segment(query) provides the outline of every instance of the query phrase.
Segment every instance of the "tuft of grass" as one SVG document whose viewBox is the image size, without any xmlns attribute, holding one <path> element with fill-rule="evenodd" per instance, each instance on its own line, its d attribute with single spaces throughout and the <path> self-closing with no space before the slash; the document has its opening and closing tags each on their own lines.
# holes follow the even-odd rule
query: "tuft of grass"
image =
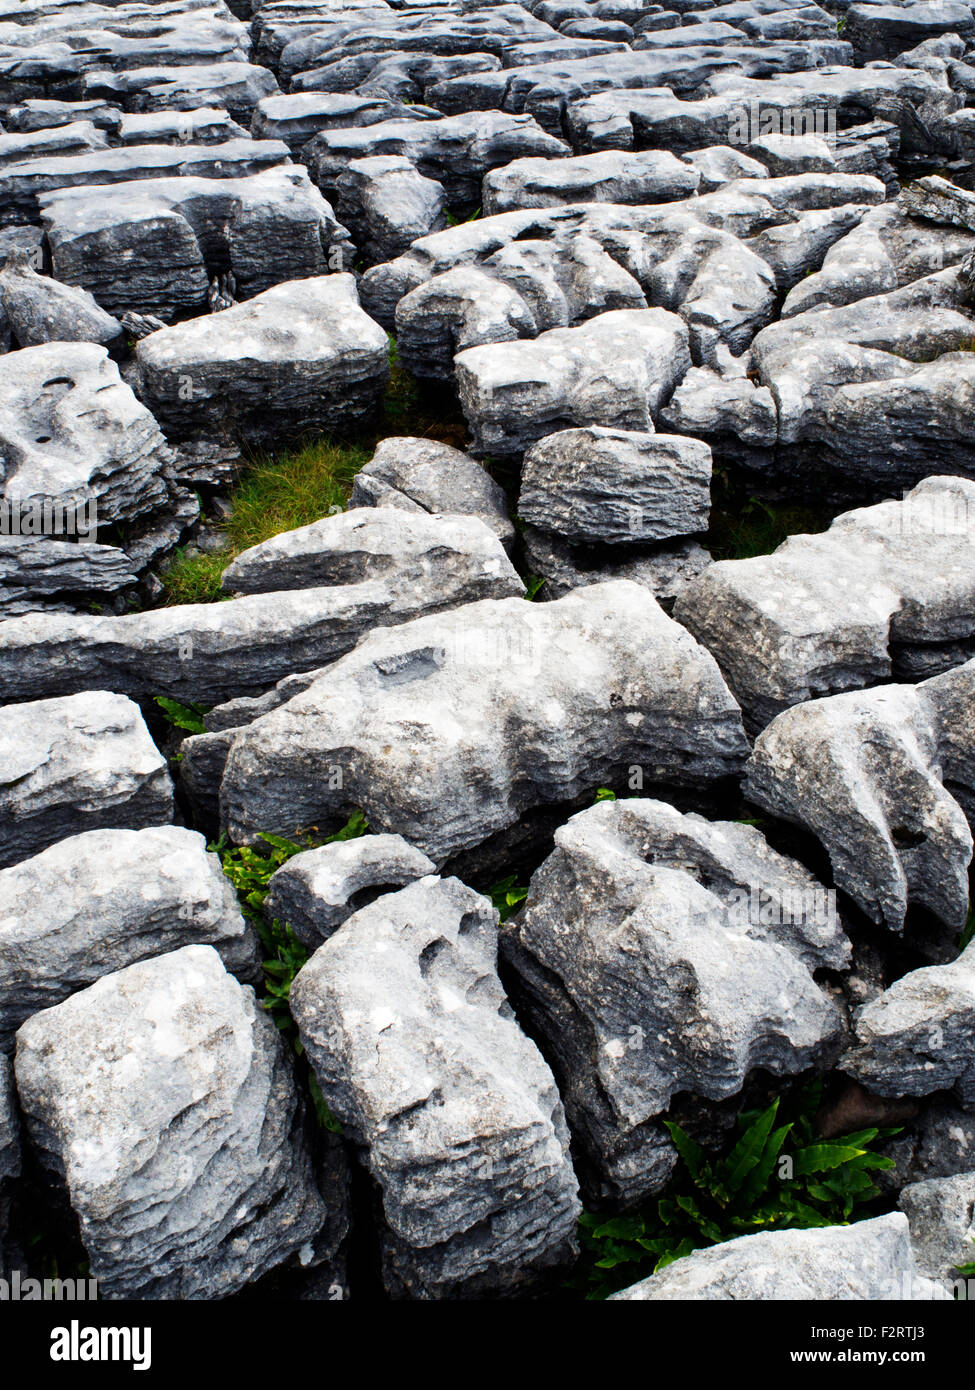
<svg viewBox="0 0 975 1390">
<path fill-rule="evenodd" d="M 183 605 L 215 602 L 228 597 L 221 591 L 221 580 L 223 572 L 232 557 L 224 551 L 196 554 L 190 554 L 185 547 L 178 547 L 173 558 L 160 575 L 164 588 L 164 604 L 169 605 Z"/>
</svg>

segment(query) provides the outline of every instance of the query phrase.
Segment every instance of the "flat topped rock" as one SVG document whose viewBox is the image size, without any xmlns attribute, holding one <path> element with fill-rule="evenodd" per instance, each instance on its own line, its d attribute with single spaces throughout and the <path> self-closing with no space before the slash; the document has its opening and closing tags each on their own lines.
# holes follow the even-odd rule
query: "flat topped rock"
<svg viewBox="0 0 975 1390">
<path fill-rule="evenodd" d="M 28 1128 L 44 1163 L 64 1176 L 91 1264 L 103 1292 L 117 1298 L 220 1298 L 284 1262 L 311 1264 L 321 1258 L 314 1245 L 329 1213 L 318 1191 L 285 1045 L 251 991 L 228 975 L 212 946 L 191 946 L 126 967 L 27 1021 L 17 1035 L 16 1077 Z"/>
<path fill-rule="evenodd" d="M 680 595 L 675 615 L 713 651 L 753 726 L 760 728 L 785 707 L 825 694 L 869 685 L 891 676 L 897 650 L 928 652 L 937 669 L 938 644 L 972 643 L 975 634 L 975 483 L 957 477 L 930 477 L 903 498 L 842 514 L 822 535 L 793 535 L 771 555 L 714 564 Z M 943 665 L 955 664 L 949 644 Z"/>
<path fill-rule="evenodd" d="M 280 284 L 217 315 L 205 316 L 163 329 L 139 341 L 136 351 L 145 396 L 162 422 L 179 435 L 218 430 L 224 425 L 269 442 L 298 437 L 311 430 L 349 435 L 371 422 L 388 378 L 388 341 L 384 332 L 359 306 L 353 275 L 338 274 Z"/>
<path fill-rule="evenodd" d="M 79 831 L 109 827 L 135 829 L 171 822 L 173 814 L 173 790 L 165 759 L 152 742 L 137 705 L 121 695 L 98 691 L 0 708 L 0 854 L 0 867 L 7 867 Z"/>
<path fill-rule="evenodd" d="M 0 1051 L 13 1049 L 13 1034 L 26 1019 L 101 978 L 138 960 L 160 955 L 190 943 L 211 944 L 218 950 L 227 969 L 253 982 L 257 976 L 259 945 L 253 928 L 245 924 L 233 889 L 200 833 L 177 826 L 154 826 L 139 830 L 117 829 L 93 830 L 66 838 L 36 856 L 0 871 Z"/>
<path fill-rule="evenodd" d="M 814 1229 L 763 1232 L 692 1252 L 649 1278 L 611 1296 L 611 1301 L 762 1300 L 888 1301 L 904 1299 L 922 1301 L 949 1296 L 925 1278 L 915 1263 L 907 1220 L 900 1212 L 852 1224 Z"/>
</svg>

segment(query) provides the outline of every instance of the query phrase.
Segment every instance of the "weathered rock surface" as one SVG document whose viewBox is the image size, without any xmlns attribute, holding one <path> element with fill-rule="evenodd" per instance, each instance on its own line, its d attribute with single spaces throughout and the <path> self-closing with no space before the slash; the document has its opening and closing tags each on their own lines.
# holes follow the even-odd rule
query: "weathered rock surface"
<svg viewBox="0 0 975 1390">
<path fill-rule="evenodd" d="M 0 310 L 18 347 L 23 348 L 50 342 L 91 342 L 106 346 L 117 344 L 122 334 L 122 325 L 98 306 L 93 297 L 85 291 L 37 274 L 25 260 L 8 260 L 0 273 Z"/>
<path fill-rule="evenodd" d="M 746 793 L 757 805 L 814 833 L 828 851 L 835 881 L 870 919 L 895 932 L 903 930 L 908 907 L 922 907 L 943 925 L 940 948 L 948 950 L 967 916 L 972 836 L 965 812 L 972 814 L 973 783 L 972 703 L 975 698 L 975 660 L 916 686 L 888 685 L 799 704 L 777 717 L 757 739 L 746 772 Z"/>
<path fill-rule="evenodd" d="M 521 594 L 524 588 L 496 536 L 476 518 L 435 516 L 385 509 L 353 510 L 277 536 L 242 553 L 226 570 L 226 587 L 242 595 L 227 603 L 178 605 L 119 617 L 51 614 L 12 619 L 0 625 L 0 669 L 4 699 L 28 698 L 73 689 L 111 688 L 144 700 L 163 694 L 194 703 L 212 704 L 266 689 L 285 676 L 323 666 L 352 649 L 360 637 L 380 623 L 388 625 L 477 600 Z"/>
<path fill-rule="evenodd" d="M 0 487 L 6 500 L 27 503 L 34 499 L 61 503 L 69 509 L 95 502 L 100 525 L 141 516 L 167 499 L 168 491 L 163 475 L 171 454 L 153 416 L 126 385 L 104 347 L 93 344 L 52 342 L 0 356 Z"/>
<path fill-rule="evenodd" d="M 686 1255 L 652 1277 L 610 1297 L 614 1301 L 671 1301 L 694 1300 L 749 1301 L 790 1300 L 848 1301 L 930 1300 L 944 1295 L 925 1278 L 914 1260 L 907 1219 L 899 1212 L 846 1226 L 767 1232 L 742 1237 Z"/>
<path fill-rule="evenodd" d="M 970 655 L 975 634 L 975 483 L 957 477 L 930 477 L 899 501 L 889 501 L 839 515 L 824 534 L 792 536 L 770 555 L 714 564 L 680 596 L 675 615 L 714 653 L 749 722 L 757 729 L 787 707 L 821 695 L 869 685 L 920 668 L 925 675 L 952 665 Z"/>
<path fill-rule="evenodd" d="M 888 1096 L 925 1096 L 952 1089 L 964 1109 L 975 1110 L 975 947 L 970 945 L 956 960 L 944 965 L 925 967 L 904 975 L 878 998 L 864 1007 L 856 1018 L 854 1047 L 841 1060 L 842 1069 L 876 1094 Z"/>
<path fill-rule="evenodd" d="M 677 1157 L 661 1125 L 654 1123 L 679 1091 L 714 1100 L 738 1094 L 750 1069 L 760 1066 L 777 1074 L 796 1073 L 836 1051 L 842 1029 L 832 1000 L 813 982 L 812 970 L 845 966 L 850 951 L 825 889 L 798 864 L 774 852 L 754 827 L 682 814 L 663 802 L 639 799 L 602 803 L 571 818 L 555 835 L 555 850 L 533 877 L 524 910 L 502 928 L 503 952 L 519 979 L 528 1015 L 553 1060 L 571 1126 L 594 1171 L 592 1185 L 599 1198 L 631 1205 L 664 1186 Z"/>
<path fill-rule="evenodd" d="M 335 181 L 335 213 L 351 233 L 362 255 L 369 264 L 390 260 L 405 252 L 417 238 L 439 231 L 447 225 L 445 198 L 441 184 L 420 174 L 410 160 L 398 155 L 375 155 L 351 161 Z"/>
<path fill-rule="evenodd" d="M 227 430 L 272 444 L 310 432 L 348 434 L 371 425 L 388 377 L 388 342 L 384 331 L 360 309 L 352 275 L 329 275 L 280 284 L 218 315 L 204 316 L 152 333 L 137 344 L 137 355 L 145 396 L 160 420 L 174 436 Z"/>
<path fill-rule="evenodd" d="M 471 1291 L 509 1292 L 525 1286 L 571 1255 L 579 1207 L 561 1102 L 549 1069 L 516 1023 L 496 973 L 497 919 L 490 903 L 457 880 L 428 877 L 359 911 L 322 945 L 293 982 L 291 1006 L 325 1099 L 362 1152 L 382 1191 L 387 1230 L 384 1241 L 385 1280 L 391 1292 L 421 1298 L 455 1297 Z"/>
<path fill-rule="evenodd" d="M 231 270 L 237 282 L 238 298 L 250 298 L 276 284 L 346 268 L 351 258 L 351 240 L 304 170 L 282 167 L 235 179 L 209 179 L 196 176 L 136 181 L 98 188 L 61 189 L 40 196 L 41 215 L 50 245 L 53 272 L 59 280 L 89 289 L 103 308 L 119 317 L 128 311 L 155 315 L 168 322 L 176 315 L 205 312 L 212 264 Z"/>
<path fill-rule="evenodd" d="M 460 450 L 434 440 L 410 437 L 393 437 L 380 441 L 372 458 L 354 478 L 350 507 L 396 507 L 401 509 L 475 516 L 496 533 L 506 546 L 513 540 L 514 528 L 509 518 L 506 494 L 481 464 Z"/>
<path fill-rule="evenodd" d="M 437 863 L 512 824 L 530 807 L 569 800 L 612 779 L 613 771 L 641 765 L 648 783 L 704 784 L 740 769 L 746 747 L 738 712 L 709 655 L 665 615 L 646 590 L 623 580 L 575 591 L 555 604 L 534 605 L 519 599 L 489 601 L 368 635 L 353 652 L 285 704 L 242 728 L 233 740 L 221 789 L 222 817 L 234 841 L 248 841 L 260 830 L 290 833 L 300 826 L 344 821 L 352 809 L 360 807 L 376 830 L 400 833 Z"/>
<path fill-rule="evenodd" d="M 218 1298 L 232 1294 L 250 1280 L 287 1261 L 311 1264 L 318 1258 L 314 1242 L 328 1215 L 315 1179 L 285 1045 L 252 993 L 227 974 L 212 946 L 188 947 L 120 970 L 25 1023 L 17 1035 L 16 1077 L 29 1132 L 44 1163 L 65 1181 L 102 1295 L 111 1298 Z"/>
<path fill-rule="evenodd" d="M 171 822 L 173 813 L 172 785 L 165 760 L 152 742 L 137 706 L 121 695 L 96 690 L 84 694 L 0 707 L 0 868 L 36 854 L 65 837 L 86 830 L 108 828 L 136 829 Z"/>
<path fill-rule="evenodd" d="M 972 1264 L 975 1257 L 975 1171 L 909 1185 L 901 1192 L 898 1205 L 908 1218 L 916 1261 L 922 1273 L 949 1289 L 962 1280 L 959 1267 Z"/>
<path fill-rule="evenodd" d="M 475 452 L 485 454 L 518 454 L 541 437 L 563 427 L 589 425 L 648 432 L 654 416 L 690 365 L 686 324 L 678 317 L 662 309 L 612 311 L 576 328 L 552 330 L 531 341 L 471 348 L 458 354 L 455 363 L 459 394 L 475 443 Z"/>
<path fill-rule="evenodd" d="M 208 853 L 202 834 L 174 826 L 160 826 L 137 830 L 93 830 L 66 838 L 36 856 L 0 871 L 0 1051 L 12 1051 L 15 1032 L 27 1018 L 118 969 L 191 943 L 211 944 L 218 950 L 228 970 L 249 981 L 256 979 L 259 947 L 254 929 L 245 924 L 233 890 L 215 854 Z"/>
<path fill-rule="evenodd" d="M 377 898 L 436 871 L 433 862 L 400 836 L 379 834 L 335 842 L 293 856 L 271 876 L 264 912 L 268 919 L 286 922 L 305 945 L 315 950 L 353 914 Z"/>
<path fill-rule="evenodd" d="M 711 455 L 707 444 L 678 436 L 590 427 L 552 433 L 531 447 L 524 457 L 518 511 L 525 521 L 573 540 L 636 544 L 706 531 L 710 510 Z"/>
<path fill-rule="evenodd" d="M 692 166 L 666 151 L 631 153 L 609 151 L 566 159 L 537 158 L 517 159 L 486 174 L 483 183 L 483 211 L 486 216 L 522 208 L 543 208 L 583 202 L 604 202 L 618 204 L 639 204 L 671 202 L 698 192 L 701 176 Z"/>
<path fill-rule="evenodd" d="M 50 603 L 69 595 L 113 592 L 134 584 L 137 578 L 133 564 L 124 551 L 114 546 L 54 540 L 44 536 L 2 535 L 0 539 L 0 618 L 28 611 L 44 609 Z"/>
<path fill-rule="evenodd" d="M 545 580 L 535 596 L 543 602 L 562 598 L 573 589 L 612 579 L 626 579 L 647 588 L 668 613 L 672 612 L 676 596 L 712 562 L 709 552 L 696 540 L 679 540 L 650 547 L 574 545 L 557 535 L 528 526 L 522 536 L 526 566 L 532 576 Z"/>
</svg>

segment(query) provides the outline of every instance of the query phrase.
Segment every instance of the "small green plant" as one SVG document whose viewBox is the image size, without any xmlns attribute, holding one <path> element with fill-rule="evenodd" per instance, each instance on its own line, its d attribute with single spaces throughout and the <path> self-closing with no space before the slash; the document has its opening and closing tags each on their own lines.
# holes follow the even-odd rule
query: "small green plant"
<svg viewBox="0 0 975 1390">
<path fill-rule="evenodd" d="M 168 723 L 177 728 L 192 734 L 199 734 L 206 731 L 203 716 L 208 713 L 210 707 L 198 704 L 186 705 L 168 697 L 155 697 L 154 702 L 162 711 Z"/>
<path fill-rule="evenodd" d="M 546 580 L 543 576 L 529 575 L 525 581 L 526 587 L 524 598 L 529 601 L 534 601 L 538 594 L 546 582 Z"/>
<path fill-rule="evenodd" d="M 836 30 L 838 35 L 843 33 L 847 24 L 847 18 L 845 15 L 838 18 L 836 24 Z"/>
<path fill-rule="evenodd" d="M 694 1250 L 765 1230 L 801 1229 L 848 1223 L 872 1215 L 871 1204 L 881 1197 L 871 1171 L 891 1168 L 894 1161 L 875 1152 L 870 1146 L 900 1131 L 870 1128 L 829 1140 L 815 1136 L 813 1121 L 822 1091 L 818 1082 L 805 1090 L 794 1118 L 778 1125 L 779 1098 L 761 1112 L 744 1112 L 739 1117 L 735 1142 L 724 1156 L 709 1155 L 675 1122 L 666 1123 L 680 1158 L 674 1179 L 661 1197 L 640 1211 L 607 1219 L 590 1212 L 581 1218 L 581 1239 L 585 1253 L 587 1297 L 597 1299 L 648 1276 Z"/>
<path fill-rule="evenodd" d="M 494 907 L 499 913 L 500 922 L 506 921 L 517 907 L 527 896 L 529 890 L 528 886 L 518 884 L 516 875 L 512 874 L 497 882 L 487 893 Z"/>
<path fill-rule="evenodd" d="M 595 803 L 606 801 L 615 801 L 617 798 L 615 791 L 609 788 L 598 788 L 595 797 Z"/>
<path fill-rule="evenodd" d="M 268 846 L 268 851 L 260 851 L 248 846 L 230 846 L 225 836 L 208 847 L 219 855 L 223 870 L 235 889 L 243 912 L 257 930 L 265 955 L 262 965 L 264 980 L 263 1006 L 300 1058 L 304 1058 L 304 1048 L 290 1010 L 290 991 L 295 977 L 309 957 L 308 949 L 297 939 L 289 925 L 278 920 L 266 921 L 263 911 L 271 876 L 293 856 L 317 845 L 358 838 L 368 832 L 368 823 L 362 811 L 355 811 L 341 829 L 319 841 L 308 838 L 302 843 L 269 833 L 261 833 L 258 838 Z M 329 1110 L 313 1072 L 305 1059 L 303 1073 L 320 1123 L 332 1132 L 340 1132 L 340 1125 Z"/>
<path fill-rule="evenodd" d="M 180 605 L 217 602 L 232 597 L 222 591 L 221 582 L 223 572 L 232 557 L 225 551 L 191 554 L 186 547 L 178 547 L 168 564 L 160 574 L 165 593 L 165 602 L 169 605 Z"/>
</svg>

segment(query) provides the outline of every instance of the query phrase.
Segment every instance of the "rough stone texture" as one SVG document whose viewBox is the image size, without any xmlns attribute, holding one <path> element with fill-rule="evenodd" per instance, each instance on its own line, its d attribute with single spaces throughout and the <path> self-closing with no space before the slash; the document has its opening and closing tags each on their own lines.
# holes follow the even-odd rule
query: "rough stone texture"
<svg viewBox="0 0 975 1390">
<path fill-rule="evenodd" d="M 922 659 L 930 672 L 957 663 L 957 654 L 938 662 L 942 644 L 970 645 L 975 637 L 975 481 L 934 476 L 917 485 L 902 501 L 890 501 L 840 515 L 823 535 L 793 535 L 769 556 L 713 564 L 679 598 L 675 616 L 712 650 L 752 725 L 758 729 L 787 707 L 818 696 L 873 684 Z"/>
<path fill-rule="evenodd" d="M 261 829 L 287 833 L 300 826 L 342 821 L 358 806 L 376 830 L 400 833 L 437 863 L 512 824 L 530 807 L 570 800 L 636 763 L 644 767 L 647 782 L 701 785 L 739 770 L 746 748 L 739 713 L 708 654 L 664 614 L 646 590 L 624 580 L 578 589 L 556 604 L 535 605 L 516 598 L 485 602 L 368 635 L 355 650 L 288 702 L 240 730 L 233 740 L 221 789 L 222 817 L 234 841 L 250 841 Z"/>
<path fill-rule="evenodd" d="M 270 444 L 310 432 L 350 434 L 374 421 L 388 377 L 388 343 L 385 333 L 359 307 L 353 276 L 344 274 L 318 277 L 277 285 L 244 304 L 154 332 L 137 344 L 137 356 L 146 398 L 163 424 L 176 436 L 225 430 Z"/>
<path fill-rule="evenodd" d="M 915 1257 L 921 1272 L 950 1290 L 954 1282 L 963 1280 L 958 1267 L 975 1263 L 975 1171 L 909 1185 L 902 1191 L 898 1204 L 909 1220 Z"/>
<path fill-rule="evenodd" d="M 948 1098 L 935 1097 L 921 1103 L 920 1115 L 900 1135 L 889 1140 L 883 1146 L 884 1152 L 895 1160 L 895 1168 L 877 1176 L 886 1190 L 897 1194 L 908 1184 L 975 1171 L 975 1113 L 966 1113 Z"/>
<path fill-rule="evenodd" d="M 706 531 L 710 512 L 711 451 L 705 443 L 677 436 L 590 427 L 552 433 L 531 447 L 524 457 L 518 514 L 530 523 L 575 541 L 635 544 Z"/>
<path fill-rule="evenodd" d="M 895 1300 L 924 1301 L 945 1296 L 923 1276 L 914 1260 L 907 1219 L 899 1212 L 846 1226 L 766 1232 L 740 1238 L 686 1255 L 652 1277 L 611 1296 L 612 1301 L 678 1301 L 695 1300 L 748 1301 L 886 1301 Z"/>
<path fill-rule="evenodd" d="M 390 585 L 390 612 L 407 612 L 409 607 L 431 611 L 487 598 L 498 598 L 523 593 L 523 584 L 509 562 L 497 536 L 479 517 L 387 508 L 353 509 L 281 534 L 242 552 L 223 573 L 223 588 L 239 594 L 385 581 Z M 414 588 L 414 604 L 403 604 L 407 590 Z"/>
<path fill-rule="evenodd" d="M 545 602 L 563 597 L 573 589 L 611 579 L 628 579 L 647 588 L 668 613 L 672 612 L 676 596 L 711 563 L 710 554 L 695 540 L 686 540 L 649 547 L 575 546 L 556 535 L 527 526 L 523 534 L 525 562 L 530 574 L 545 581 L 535 596 Z"/>
<path fill-rule="evenodd" d="M 506 546 L 514 539 L 514 527 L 509 519 L 506 494 L 481 464 L 458 449 L 434 440 L 409 437 L 394 437 L 380 441 L 372 458 L 354 478 L 350 507 L 397 507 L 402 509 L 476 516 L 495 532 Z"/>
<path fill-rule="evenodd" d="M 456 880 L 430 876 L 359 911 L 318 950 L 294 981 L 290 1004 L 324 1096 L 362 1153 L 382 1192 L 387 1229 L 384 1241 L 385 1280 L 391 1292 L 422 1298 L 457 1297 L 472 1291 L 513 1292 L 571 1255 L 579 1206 L 561 1101 L 550 1072 L 535 1047 L 519 1030 L 496 973 L 497 917 L 489 902 Z"/>
<path fill-rule="evenodd" d="M 0 1279 L 8 1276 L 7 1230 L 9 1217 L 10 1191 L 13 1181 L 21 1174 L 20 1124 L 16 1106 L 16 1097 L 12 1065 L 6 1056 L 0 1055 Z"/>
<path fill-rule="evenodd" d="M 212 946 L 191 946 L 126 967 L 26 1022 L 17 1035 L 16 1077 L 29 1132 L 45 1164 L 65 1181 L 103 1298 L 195 1299 L 224 1297 L 286 1260 L 310 1264 L 318 1258 L 314 1243 L 328 1213 L 317 1189 L 285 1044 L 252 993 L 227 973 Z"/>
<path fill-rule="evenodd" d="M 161 504 L 169 495 L 162 473 L 171 456 L 155 419 L 121 379 L 105 348 L 94 344 L 52 342 L 0 356 L 0 487 L 8 500 L 50 499 L 72 505 L 96 501 L 99 524 L 132 519 Z"/>
<path fill-rule="evenodd" d="M 287 923 L 306 946 L 315 950 L 353 914 L 378 897 L 434 872 L 434 863 L 400 836 L 379 834 L 335 842 L 293 856 L 271 876 L 265 907 L 265 917 Z"/>
<path fill-rule="evenodd" d="M 0 274 L 0 310 L 18 347 L 23 348 L 49 342 L 91 342 L 106 346 L 117 343 L 122 334 L 122 325 L 98 306 L 93 297 L 85 291 L 36 274 L 25 259 L 9 259 Z"/>
<path fill-rule="evenodd" d="M 237 179 L 208 179 L 197 176 L 136 181 L 99 188 L 60 189 L 40 196 L 41 216 L 50 246 L 53 272 L 59 280 L 91 290 L 101 307 L 118 316 L 130 311 L 170 320 L 176 315 L 206 312 L 210 263 L 228 267 L 236 279 L 239 298 L 249 298 L 277 284 L 346 267 L 351 258 L 349 233 L 337 223 L 328 203 L 312 185 L 305 170 L 280 167 Z"/>
<path fill-rule="evenodd" d="M 897 933 L 903 930 L 908 907 L 922 907 L 943 925 L 937 940 L 927 942 L 927 950 L 948 950 L 966 918 L 968 906 L 968 869 L 972 856 L 972 834 L 964 811 L 971 815 L 975 773 L 971 735 L 975 680 L 975 660 L 917 686 L 890 685 L 863 692 L 852 692 L 798 705 L 776 718 L 758 738 L 746 770 L 746 795 L 761 807 L 814 833 L 828 851 L 835 881 L 870 919 Z"/>
<path fill-rule="evenodd" d="M 435 180 L 423 177 L 410 160 L 400 156 L 377 155 L 351 161 L 335 182 L 335 209 L 341 223 L 349 229 L 361 253 L 369 264 L 390 260 L 405 252 L 417 238 L 442 230 L 446 225 L 446 204 L 443 189 Z"/>
<path fill-rule="evenodd" d="M 15 1031 L 29 1016 L 122 967 L 197 942 L 215 946 L 229 971 L 251 981 L 257 978 L 258 943 L 254 930 L 245 924 L 232 888 L 215 854 L 208 854 L 202 834 L 174 826 L 159 826 L 138 830 L 94 830 L 62 840 L 38 855 L 0 871 L 0 1051 L 12 1051 Z"/>
<path fill-rule="evenodd" d="M 457 355 L 455 366 L 461 403 L 475 442 L 475 452 L 483 454 L 516 454 L 554 430 L 576 425 L 595 425 L 646 432 L 652 427 L 652 417 L 690 366 L 687 329 L 682 319 L 661 309 L 608 312 L 576 328 L 554 329 L 533 340 L 471 348 Z"/>
<path fill-rule="evenodd" d="M 356 509 L 277 536 L 241 554 L 225 572 L 226 586 L 243 594 L 228 603 L 179 605 L 116 617 L 54 614 L 13 619 L 0 625 L 0 687 L 6 699 L 37 697 L 68 689 L 112 688 L 147 700 L 162 694 L 193 703 L 211 704 L 264 690 L 287 675 L 320 667 L 351 650 L 360 637 L 378 624 L 390 625 L 475 600 L 521 594 L 524 588 L 496 536 L 475 517 Z"/>
<path fill-rule="evenodd" d="M 903 976 L 879 997 L 861 1010 L 856 1021 L 854 1046 L 841 1061 L 842 1069 L 876 1094 L 887 1096 L 923 1096 L 952 1089 L 964 1109 L 975 1111 L 975 945 L 971 944 L 957 959 L 946 965 L 924 967 Z"/>
<path fill-rule="evenodd" d="M 738 1093 L 752 1068 L 794 1074 L 837 1050 L 841 1026 L 836 1007 L 813 980 L 813 969 L 845 967 L 850 949 L 823 888 L 799 864 L 778 855 L 751 826 L 682 814 L 663 802 L 639 799 L 600 804 L 571 818 L 555 835 L 555 850 L 533 877 L 524 910 L 503 927 L 503 951 L 520 980 L 528 1016 L 552 1057 L 570 1124 L 594 1171 L 592 1185 L 598 1198 L 631 1205 L 663 1187 L 677 1157 L 661 1126 L 654 1123 L 679 1091 L 717 1101 Z"/>
<path fill-rule="evenodd" d="M 82 831 L 109 827 L 135 829 L 171 822 L 173 813 L 172 786 L 165 760 L 153 744 L 136 704 L 122 696 L 98 690 L 84 694 L 0 707 L 0 868 L 40 852 L 59 840 Z"/>
<path fill-rule="evenodd" d="M 58 595 L 111 592 L 134 584 L 137 578 L 132 561 L 119 547 L 55 540 L 42 536 L 4 535 L 0 537 L 0 617 L 12 616 L 26 611 L 41 610 Z"/>
<path fill-rule="evenodd" d="M 483 180 L 483 212 L 488 215 L 524 208 L 556 207 L 565 204 L 585 202 L 605 202 L 617 204 L 641 204 L 674 201 L 698 192 L 701 176 L 693 167 L 666 151 L 649 151 L 638 153 L 608 152 L 568 159 L 519 159 L 488 173 Z"/>
</svg>

